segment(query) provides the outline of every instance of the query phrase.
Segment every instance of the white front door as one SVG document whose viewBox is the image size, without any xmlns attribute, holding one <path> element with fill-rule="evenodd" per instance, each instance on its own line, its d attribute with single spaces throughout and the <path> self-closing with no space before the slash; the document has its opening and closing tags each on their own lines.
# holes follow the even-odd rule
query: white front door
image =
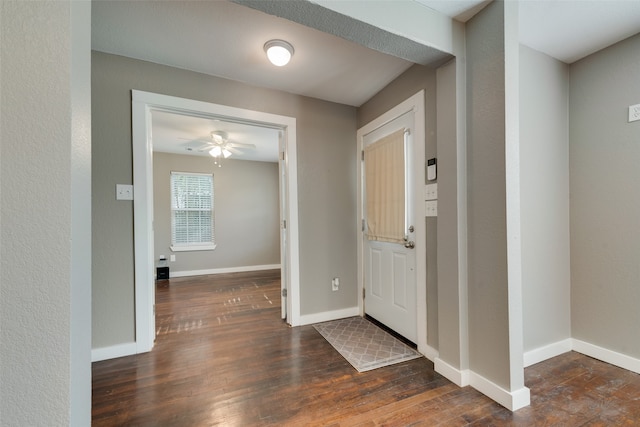
<svg viewBox="0 0 640 427">
<path fill-rule="evenodd" d="M 363 269 L 365 293 L 364 302 L 365 313 L 413 342 L 418 344 L 417 319 L 416 257 L 415 243 L 416 236 L 415 195 L 416 184 L 414 178 L 414 111 L 409 111 L 364 135 L 362 141 L 363 154 L 362 159 L 362 208 L 364 216 L 363 231 Z"/>
</svg>

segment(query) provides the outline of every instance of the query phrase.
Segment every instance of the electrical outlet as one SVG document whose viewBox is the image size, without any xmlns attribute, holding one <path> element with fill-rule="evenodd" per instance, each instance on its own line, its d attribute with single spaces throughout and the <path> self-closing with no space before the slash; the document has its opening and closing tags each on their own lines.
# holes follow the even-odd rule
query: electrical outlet
<svg viewBox="0 0 640 427">
<path fill-rule="evenodd" d="M 640 104 L 635 104 L 637 105 L 633 105 L 629 106 L 628 121 L 628 122 L 632 122 L 640 120 Z"/>
<path fill-rule="evenodd" d="M 175 262 L 176 260 L 176 256 L 175 254 L 171 254 L 170 256 L 170 260 L 171 262 Z"/>
<path fill-rule="evenodd" d="M 332 286 L 332 291 L 338 291 L 339 289 L 339 278 L 333 278 L 331 282 Z"/>
<path fill-rule="evenodd" d="M 133 200 L 133 185 L 129 185 L 117 184 L 116 187 L 116 200 Z"/>
</svg>

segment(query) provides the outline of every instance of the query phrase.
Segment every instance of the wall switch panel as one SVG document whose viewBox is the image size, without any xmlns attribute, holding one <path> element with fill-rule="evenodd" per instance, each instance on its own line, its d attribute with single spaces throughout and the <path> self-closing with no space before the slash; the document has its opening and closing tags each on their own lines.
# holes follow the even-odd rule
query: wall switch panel
<svg viewBox="0 0 640 427">
<path fill-rule="evenodd" d="M 133 200 L 133 185 L 129 185 L 117 184 L 116 187 L 116 200 Z"/>
<path fill-rule="evenodd" d="M 425 200 L 435 200 L 438 198 L 437 191 L 437 183 L 433 183 L 435 184 L 429 184 L 425 185 Z"/>
<path fill-rule="evenodd" d="M 429 201 L 425 201 L 425 216 L 428 217 L 437 217 L 437 200 L 433 200 Z"/>
<path fill-rule="evenodd" d="M 637 105 L 633 105 L 629 106 L 628 121 L 628 122 L 632 122 L 640 120 L 640 104 L 635 104 Z"/>
</svg>

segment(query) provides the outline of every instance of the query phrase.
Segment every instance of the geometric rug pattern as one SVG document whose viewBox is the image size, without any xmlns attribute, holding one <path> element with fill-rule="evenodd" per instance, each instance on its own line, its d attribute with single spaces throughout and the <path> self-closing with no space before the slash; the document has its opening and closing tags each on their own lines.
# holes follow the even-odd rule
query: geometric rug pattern
<svg viewBox="0 0 640 427">
<path fill-rule="evenodd" d="M 398 363 L 422 357 L 418 352 L 364 318 L 360 316 L 315 324 L 313 326 L 359 373 Z"/>
</svg>

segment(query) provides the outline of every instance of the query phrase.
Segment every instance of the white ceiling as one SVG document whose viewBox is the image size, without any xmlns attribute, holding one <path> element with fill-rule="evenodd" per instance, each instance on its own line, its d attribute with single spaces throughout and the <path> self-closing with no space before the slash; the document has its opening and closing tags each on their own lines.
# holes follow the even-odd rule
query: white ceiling
<svg viewBox="0 0 640 427">
<path fill-rule="evenodd" d="M 640 32 L 640 0 L 540 0 L 530 1 L 520 3 L 520 42 L 532 48 L 569 64 L 579 60 L 606 47 L 616 43 Z"/>
<path fill-rule="evenodd" d="M 413 64 L 409 62 L 320 31 L 228 1 L 142 1 L 138 0 L 106 1 L 92 2 L 92 46 L 94 50 L 130 57 L 213 75 L 264 87 L 354 106 L 361 105 Z M 520 3 L 520 42 L 567 63 L 571 63 L 618 41 L 640 32 L 640 0 L 527 0 Z M 164 145 L 173 146 L 162 150 L 184 150 L 182 138 L 200 139 L 214 129 L 205 130 L 211 123 L 188 127 L 184 116 L 162 117 L 153 133 L 156 149 Z M 413 0 L 464 22 L 486 5 L 487 0 Z M 264 42 L 274 38 L 285 39 L 294 45 L 295 53 L 290 64 L 281 68 L 267 63 L 263 49 Z M 243 143 L 241 128 L 234 138 Z M 183 132 L 170 131 L 173 126 Z"/>
<path fill-rule="evenodd" d="M 355 106 L 359 106 L 370 98 L 373 90 L 383 87 L 410 67 L 411 63 L 299 24 L 227 1 L 98 1 L 92 3 L 92 49 L 222 77 L 259 86 Z M 277 67 L 267 62 L 263 47 L 269 39 L 285 39 L 294 45 L 295 53 L 287 67 Z"/>
<path fill-rule="evenodd" d="M 242 123 L 235 123 L 214 118 L 195 117 L 160 111 L 152 111 L 152 130 L 154 151 L 188 155 L 208 155 L 208 151 L 199 151 L 206 143 L 212 141 L 211 132 L 216 131 L 226 132 L 229 142 L 255 145 L 255 148 L 241 148 L 242 155 L 232 155 L 231 158 L 245 160 L 271 162 L 278 162 L 279 130 L 270 128 Z"/>
</svg>

